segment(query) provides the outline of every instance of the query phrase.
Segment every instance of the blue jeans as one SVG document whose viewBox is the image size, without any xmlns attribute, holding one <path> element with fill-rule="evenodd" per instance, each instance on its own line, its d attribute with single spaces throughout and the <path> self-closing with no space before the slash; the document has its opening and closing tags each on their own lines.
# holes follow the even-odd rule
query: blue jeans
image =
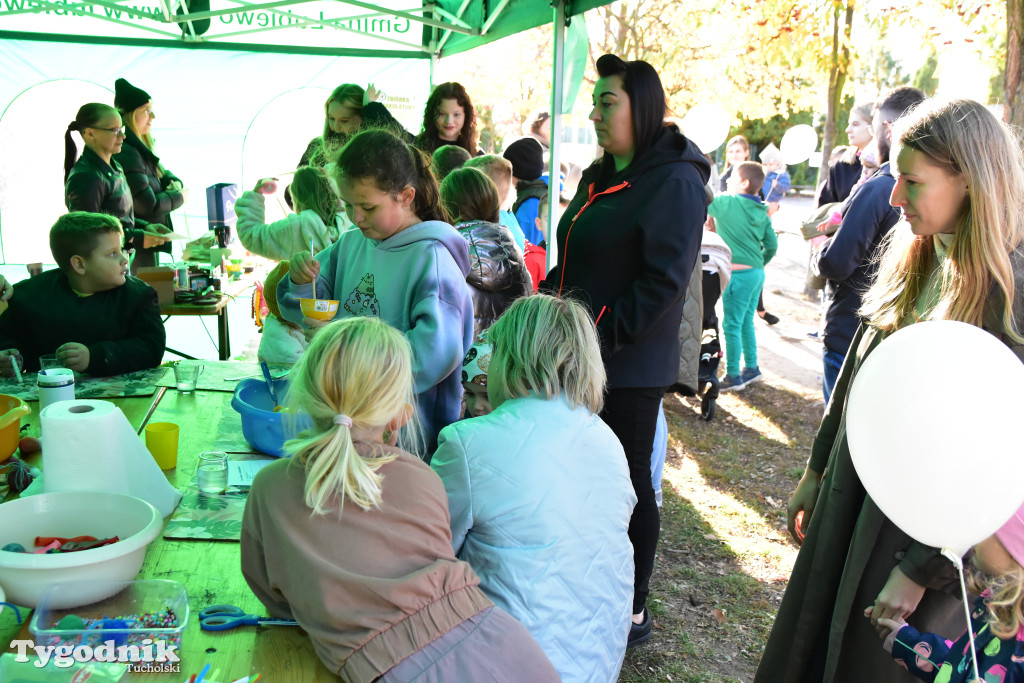
<svg viewBox="0 0 1024 683">
<path fill-rule="evenodd" d="M 823 353 L 823 375 L 822 379 L 824 399 L 827 407 L 845 358 L 844 355 L 825 347 Z"/>
<path fill-rule="evenodd" d="M 734 269 L 722 297 L 724 314 L 722 324 L 726 347 L 726 375 L 740 376 L 741 357 L 745 368 L 758 368 L 757 349 L 754 322 L 757 305 L 765 279 L 764 268 Z"/>
</svg>

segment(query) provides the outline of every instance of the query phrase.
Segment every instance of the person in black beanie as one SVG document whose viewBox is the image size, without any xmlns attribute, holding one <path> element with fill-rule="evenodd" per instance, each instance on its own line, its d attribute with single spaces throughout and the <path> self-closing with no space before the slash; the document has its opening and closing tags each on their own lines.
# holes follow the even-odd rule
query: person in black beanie
<svg viewBox="0 0 1024 683">
<path fill-rule="evenodd" d="M 115 93 L 114 104 L 124 123 L 126 138 L 120 151 L 113 158 L 121 165 L 130 189 L 136 217 L 149 223 L 153 232 L 167 233 L 172 230 L 170 212 L 182 206 L 188 195 L 188 191 L 177 177 L 164 168 L 154 150 L 154 142 L 151 132 L 152 125 L 155 115 L 150 95 L 122 78 L 115 80 Z M 171 253 L 171 247 L 169 242 L 157 247 L 137 249 L 132 266 L 133 274 L 140 267 L 157 265 L 157 252 Z"/>
<path fill-rule="evenodd" d="M 548 186 L 540 177 L 544 171 L 543 148 L 537 140 L 528 137 L 517 140 L 507 147 L 503 153 L 504 158 L 512 163 L 512 181 L 516 191 L 516 199 L 513 205 L 513 212 L 528 242 L 543 247 L 544 236 L 536 226 L 540 198 L 548 193 Z"/>
</svg>

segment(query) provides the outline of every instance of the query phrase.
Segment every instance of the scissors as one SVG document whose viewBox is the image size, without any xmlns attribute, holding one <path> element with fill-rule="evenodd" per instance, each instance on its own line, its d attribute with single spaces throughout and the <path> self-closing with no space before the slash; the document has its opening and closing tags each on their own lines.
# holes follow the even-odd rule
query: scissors
<svg viewBox="0 0 1024 683">
<path fill-rule="evenodd" d="M 239 608 L 233 605 L 210 605 L 199 612 L 201 630 L 216 631 L 226 630 L 245 625 L 260 625 L 297 626 L 298 622 L 294 620 L 268 617 L 245 613 Z"/>
</svg>

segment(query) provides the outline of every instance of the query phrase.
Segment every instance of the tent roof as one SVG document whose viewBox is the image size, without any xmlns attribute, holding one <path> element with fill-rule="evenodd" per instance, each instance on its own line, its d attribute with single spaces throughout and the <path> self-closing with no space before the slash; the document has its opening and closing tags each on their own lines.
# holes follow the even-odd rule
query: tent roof
<svg viewBox="0 0 1024 683">
<path fill-rule="evenodd" d="M 552 22 L 552 2 L 543 0 L 438 0 L 427 5 L 415 0 L 103 0 L 101 0 L 0 0 L 0 38 L 254 51 L 418 58 L 441 57 L 461 52 L 521 31 Z M 569 14 L 578 14 L 611 0 L 567 0 Z"/>
</svg>

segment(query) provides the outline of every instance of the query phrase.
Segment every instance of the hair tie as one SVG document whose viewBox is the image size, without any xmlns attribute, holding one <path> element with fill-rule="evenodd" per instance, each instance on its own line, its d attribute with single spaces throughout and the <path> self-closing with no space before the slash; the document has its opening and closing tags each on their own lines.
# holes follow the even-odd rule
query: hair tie
<svg viewBox="0 0 1024 683">
<path fill-rule="evenodd" d="M 353 424 L 352 420 L 349 416 L 339 413 L 333 419 L 333 423 L 336 425 L 343 426 L 351 428 Z"/>
<path fill-rule="evenodd" d="M 70 131 L 75 131 L 79 130 L 77 119 L 68 124 L 68 126 L 67 130 Z"/>
</svg>

